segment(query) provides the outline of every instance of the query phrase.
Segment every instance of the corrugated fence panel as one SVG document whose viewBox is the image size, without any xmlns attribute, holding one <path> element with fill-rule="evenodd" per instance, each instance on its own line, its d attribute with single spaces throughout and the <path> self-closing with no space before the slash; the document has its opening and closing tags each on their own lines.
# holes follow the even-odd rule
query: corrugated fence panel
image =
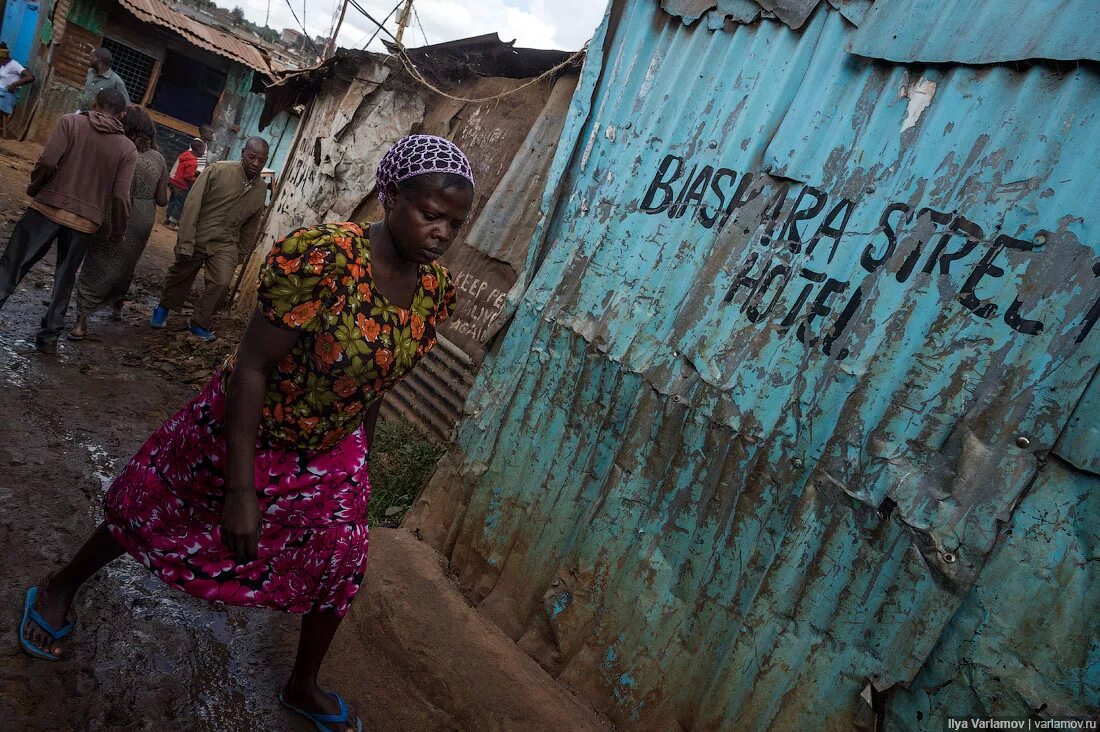
<svg viewBox="0 0 1100 732">
<path fill-rule="evenodd" d="M 872 712 L 860 692 L 911 684 L 966 601 L 994 546 L 1003 548 L 1018 502 L 1032 500 L 1038 471 L 1094 373 L 1100 354 L 1096 226 L 1097 109 L 1080 101 L 1100 98 L 1100 76 L 1092 69 L 953 69 L 925 75 L 852 57 L 845 49 L 855 28 L 823 5 L 798 33 L 777 22 L 687 27 L 648 1 L 621 0 L 612 6 L 609 44 L 589 110 L 585 74 L 573 106 L 584 118 L 568 124 L 554 167 L 568 166 L 543 207 L 553 220 L 536 234 L 527 286 L 511 323 L 470 393 L 455 452 L 447 458 L 405 525 L 421 526 L 496 621 L 542 664 L 601 702 L 618 723 L 642 729 L 850 729 Z M 1025 604 L 1044 585 L 1034 565 L 1019 575 Z M 1089 686 L 1066 702 L 1076 714 L 1098 700 Z"/>
<path fill-rule="evenodd" d="M 239 130 L 230 148 L 228 159 L 239 159 L 243 151 L 244 142 L 251 136 L 260 136 L 267 140 L 270 146 L 267 167 L 275 171 L 277 176 L 281 174 L 292 145 L 299 120 L 298 116 L 286 110 L 279 113 L 263 131 L 259 130 L 259 119 L 264 106 L 264 96 L 247 92 L 244 96 L 244 106 L 239 124 Z"/>
<path fill-rule="evenodd" d="M 854 53 L 875 58 L 904 62 L 985 64 L 1032 59 L 1100 61 L 1100 9 L 1093 0 L 891 0 L 874 4 L 861 22 L 861 31 L 854 36 L 851 48 Z"/>
</svg>

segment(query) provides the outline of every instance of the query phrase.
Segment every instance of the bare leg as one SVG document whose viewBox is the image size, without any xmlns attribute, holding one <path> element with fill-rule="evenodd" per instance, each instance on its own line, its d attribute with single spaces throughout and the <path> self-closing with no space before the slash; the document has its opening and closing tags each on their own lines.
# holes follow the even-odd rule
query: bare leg
<svg viewBox="0 0 1100 732">
<path fill-rule="evenodd" d="M 63 626 L 76 593 L 82 584 L 100 569 L 121 555 L 124 551 L 111 535 L 105 524 L 100 524 L 70 561 L 56 573 L 38 585 L 38 594 L 35 609 L 55 630 Z M 25 637 L 40 648 L 50 648 L 53 655 L 60 656 L 63 647 L 31 621 L 25 630 Z"/>
<path fill-rule="evenodd" d="M 284 699 L 294 706 L 314 713 L 339 714 L 339 706 L 333 698 L 319 686 L 317 678 L 322 662 L 342 619 L 331 612 L 310 612 L 303 616 L 299 641 L 295 663 L 291 675 L 283 692 Z M 356 715 L 349 709 L 349 724 L 347 729 L 354 732 Z"/>
</svg>

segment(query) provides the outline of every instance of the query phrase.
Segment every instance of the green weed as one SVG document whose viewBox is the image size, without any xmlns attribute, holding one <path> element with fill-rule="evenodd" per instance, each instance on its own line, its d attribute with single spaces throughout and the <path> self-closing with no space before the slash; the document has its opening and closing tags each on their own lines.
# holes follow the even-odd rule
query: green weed
<svg viewBox="0 0 1100 732">
<path fill-rule="evenodd" d="M 439 459 L 446 452 L 446 447 L 426 439 L 412 423 L 401 418 L 388 421 L 378 421 L 370 456 L 371 497 L 369 520 L 371 526 L 397 526 L 422 487 L 431 476 Z"/>
</svg>

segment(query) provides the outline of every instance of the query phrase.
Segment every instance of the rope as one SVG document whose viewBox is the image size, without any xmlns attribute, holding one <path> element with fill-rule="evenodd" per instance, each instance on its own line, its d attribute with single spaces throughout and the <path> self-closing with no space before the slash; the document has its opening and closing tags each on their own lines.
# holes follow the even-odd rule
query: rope
<svg viewBox="0 0 1100 732">
<path fill-rule="evenodd" d="M 401 61 L 405 68 L 415 80 L 430 90 L 449 99 L 465 103 L 482 103 L 507 97 L 548 78 L 567 66 L 572 64 L 586 53 L 587 44 L 582 49 L 573 54 L 562 62 L 535 78 L 513 89 L 487 97 L 479 98 L 467 98 L 455 96 L 438 88 L 429 82 L 416 68 L 403 47 L 399 47 L 397 56 Z"/>
</svg>

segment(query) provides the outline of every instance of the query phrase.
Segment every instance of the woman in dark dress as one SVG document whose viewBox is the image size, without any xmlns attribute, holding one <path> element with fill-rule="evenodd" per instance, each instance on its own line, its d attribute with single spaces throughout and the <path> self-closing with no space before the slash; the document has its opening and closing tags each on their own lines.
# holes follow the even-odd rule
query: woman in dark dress
<svg viewBox="0 0 1100 732">
<path fill-rule="evenodd" d="M 164 207 L 168 201 L 168 173 L 165 160 L 155 145 L 156 130 L 151 118 L 143 108 L 135 105 L 129 107 L 123 118 L 124 132 L 134 142 L 139 154 L 131 188 L 131 212 L 123 238 L 119 241 L 109 241 L 106 234 L 110 229 L 109 220 L 102 226 L 85 257 L 77 283 L 77 321 L 68 338 L 80 341 L 87 334 L 87 318 L 99 309 L 110 306 L 116 319 L 120 318 L 124 300 L 130 286 L 136 266 L 149 241 L 155 218 L 156 206 Z"/>
</svg>

